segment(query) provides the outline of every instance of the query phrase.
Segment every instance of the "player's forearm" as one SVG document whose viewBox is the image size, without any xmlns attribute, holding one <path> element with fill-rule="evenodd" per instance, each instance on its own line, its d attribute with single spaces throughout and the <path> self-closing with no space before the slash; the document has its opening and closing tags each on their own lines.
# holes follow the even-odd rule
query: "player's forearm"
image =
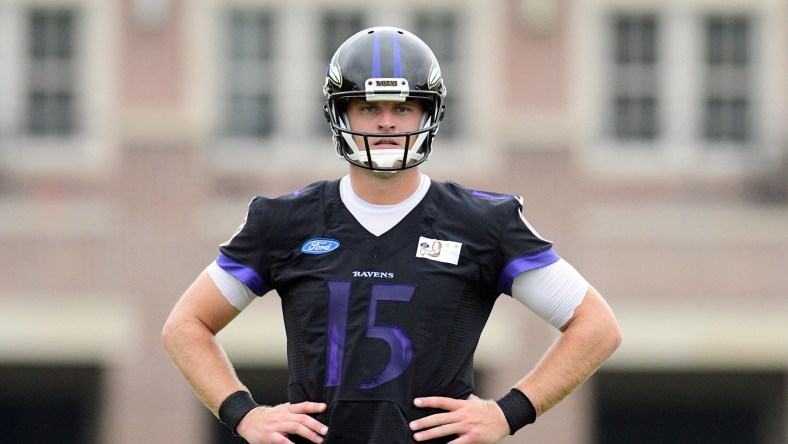
<svg viewBox="0 0 788 444">
<path fill-rule="evenodd" d="M 228 358 L 210 330 L 203 324 L 197 320 L 188 320 L 179 318 L 177 314 L 173 314 L 165 325 L 162 335 L 162 341 L 165 349 L 201 401 L 216 415 L 221 402 L 230 394 L 239 390 L 246 390 L 237 377 Z"/>
<path fill-rule="evenodd" d="M 517 384 L 518 388 L 526 394 L 534 405 L 538 414 L 544 413 L 566 397 L 594 373 L 599 367 L 615 350 L 621 342 L 621 334 L 615 318 L 606 303 L 592 288 L 584 302 L 583 313 L 571 321 L 562 335 L 545 354 L 537 366 Z"/>
</svg>

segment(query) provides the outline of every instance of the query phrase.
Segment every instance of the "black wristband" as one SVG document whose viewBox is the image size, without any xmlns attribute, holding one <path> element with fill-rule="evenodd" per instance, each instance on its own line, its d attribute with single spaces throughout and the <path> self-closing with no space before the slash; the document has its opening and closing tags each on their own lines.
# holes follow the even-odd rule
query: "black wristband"
<svg viewBox="0 0 788 444">
<path fill-rule="evenodd" d="M 496 402 L 501 409 L 505 417 L 510 428 L 510 435 L 529 424 L 535 422 L 537 416 L 535 407 L 526 395 L 516 388 L 512 388 L 509 392 L 498 400 Z"/>
<path fill-rule="evenodd" d="M 221 422 L 231 430 L 234 435 L 238 436 L 236 429 L 238 425 L 241 421 L 250 411 L 258 406 L 249 393 L 245 391 L 237 391 L 226 398 L 219 407 L 219 418 Z"/>
</svg>

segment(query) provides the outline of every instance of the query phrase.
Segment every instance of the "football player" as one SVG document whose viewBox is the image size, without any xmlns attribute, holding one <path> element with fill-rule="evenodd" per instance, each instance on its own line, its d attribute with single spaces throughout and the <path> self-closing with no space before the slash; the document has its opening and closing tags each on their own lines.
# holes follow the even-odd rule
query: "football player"
<svg viewBox="0 0 788 444">
<path fill-rule="evenodd" d="M 235 433 L 252 443 L 411 443 L 416 442 L 493 443 L 532 422 L 579 386 L 619 346 L 620 332 L 612 312 L 600 294 L 531 227 L 523 216 L 521 197 L 469 189 L 450 182 L 433 181 L 418 168 L 428 159 L 444 113 L 446 90 L 438 62 L 427 44 L 406 30 L 378 26 L 357 33 L 340 46 L 330 62 L 324 86 L 325 108 L 337 154 L 349 162 L 349 173 L 340 179 L 317 182 L 278 198 L 254 197 L 242 226 L 175 305 L 162 333 L 164 346 L 204 404 Z M 281 298 L 287 341 L 289 404 L 259 407 L 237 376 L 214 336 L 256 298 L 274 290 Z M 474 396 L 473 355 L 495 300 L 502 294 L 513 297 L 563 333 L 540 361 L 496 401 Z"/>
</svg>

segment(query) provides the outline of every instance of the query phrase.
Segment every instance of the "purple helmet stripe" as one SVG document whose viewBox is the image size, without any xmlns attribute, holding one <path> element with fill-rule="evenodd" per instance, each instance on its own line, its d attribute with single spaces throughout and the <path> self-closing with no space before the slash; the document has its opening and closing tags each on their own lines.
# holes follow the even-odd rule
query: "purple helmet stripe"
<svg viewBox="0 0 788 444">
<path fill-rule="evenodd" d="M 392 32 L 393 48 L 393 59 L 394 69 L 393 78 L 402 78 L 402 64 L 400 55 L 400 51 L 397 34 L 396 32 Z"/>
</svg>

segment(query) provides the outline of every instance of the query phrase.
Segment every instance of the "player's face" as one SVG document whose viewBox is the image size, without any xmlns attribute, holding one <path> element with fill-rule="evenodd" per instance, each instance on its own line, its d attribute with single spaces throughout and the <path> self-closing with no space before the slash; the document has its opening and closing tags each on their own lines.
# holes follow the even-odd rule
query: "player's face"
<svg viewBox="0 0 788 444">
<path fill-rule="evenodd" d="M 359 99 L 352 99 L 348 105 L 346 112 L 352 130 L 362 132 L 383 134 L 379 137 L 368 137 L 369 148 L 373 150 L 380 149 L 404 149 L 407 142 L 405 137 L 386 137 L 385 133 L 401 133 L 419 130 L 424 110 L 423 104 L 417 100 L 398 102 L 383 101 L 377 102 L 371 102 Z M 358 148 L 364 150 L 366 147 L 363 136 L 353 136 Z M 415 138 L 411 136 L 410 142 L 412 146 Z"/>
</svg>

